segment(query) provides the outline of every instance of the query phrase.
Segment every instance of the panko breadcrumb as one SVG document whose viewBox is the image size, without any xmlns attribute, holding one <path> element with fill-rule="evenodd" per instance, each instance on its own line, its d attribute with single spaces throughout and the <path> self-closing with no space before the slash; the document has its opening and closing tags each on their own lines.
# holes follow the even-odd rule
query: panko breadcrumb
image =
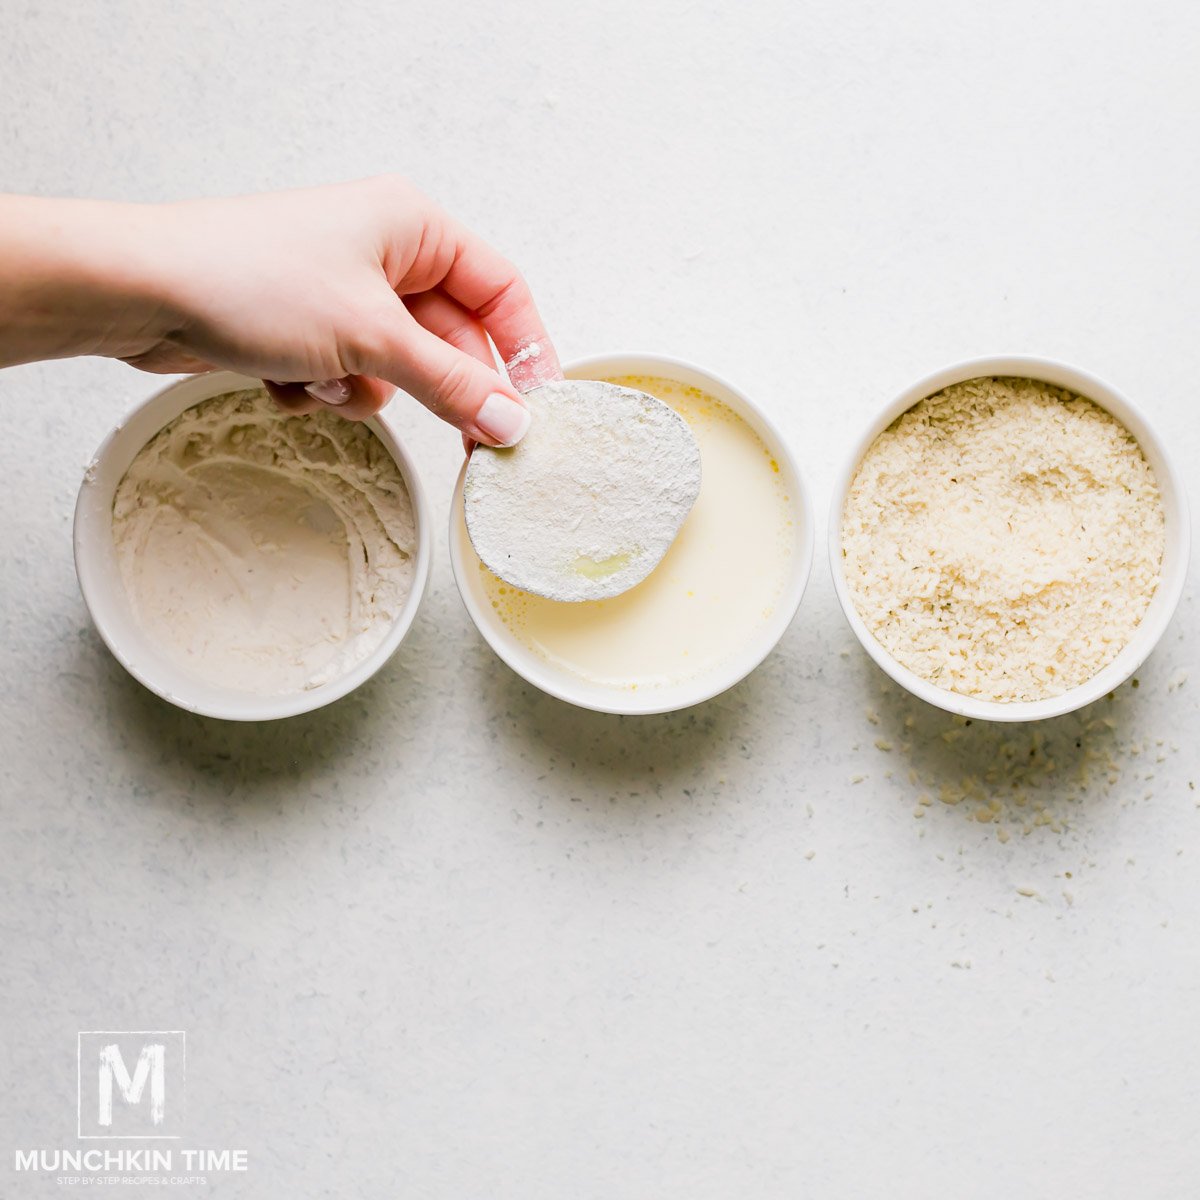
<svg viewBox="0 0 1200 1200">
<path fill-rule="evenodd" d="M 1143 617 L 1159 581 L 1165 534 L 1164 512 L 1155 476 L 1134 436 L 1110 413 L 1073 392 L 1026 378 L 983 377 L 956 384 L 918 402 L 881 433 L 866 453 L 851 484 L 843 515 L 842 548 L 847 586 L 866 626 L 890 654 L 920 677 L 950 691 L 998 702 L 1032 701 L 1060 694 L 1088 680 L 1118 655 Z"/>
</svg>

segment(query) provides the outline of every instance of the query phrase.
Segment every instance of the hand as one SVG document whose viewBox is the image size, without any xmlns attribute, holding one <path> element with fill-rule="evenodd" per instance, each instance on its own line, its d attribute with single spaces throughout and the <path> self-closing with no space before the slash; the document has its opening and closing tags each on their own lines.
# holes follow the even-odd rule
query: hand
<svg viewBox="0 0 1200 1200">
<path fill-rule="evenodd" d="M 411 186 L 391 176 L 357 182 L 283 193 L 156 206 L 108 205 L 68 201 L 11 201 L 26 206 L 25 233 L 50 225 L 55 245 L 38 298 L 51 307 L 42 317 L 43 341 L 59 295 L 65 324 L 49 354 L 105 352 L 148 371 L 171 372 L 226 368 L 265 379 L 279 404 L 293 412 L 329 407 L 352 419 L 376 413 L 400 386 L 471 438 L 490 444 L 513 444 L 529 425 L 519 392 L 560 375 L 557 359 L 526 284 L 512 265 Z M 496 370 L 488 335 L 510 367 L 511 380 Z M 79 246 L 79 270 L 72 278 L 71 246 Z M 0 343 L 0 362 L 23 360 L 5 352 Z M 0 317 L 4 314 L 4 278 L 0 278 Z"/>
</svg>

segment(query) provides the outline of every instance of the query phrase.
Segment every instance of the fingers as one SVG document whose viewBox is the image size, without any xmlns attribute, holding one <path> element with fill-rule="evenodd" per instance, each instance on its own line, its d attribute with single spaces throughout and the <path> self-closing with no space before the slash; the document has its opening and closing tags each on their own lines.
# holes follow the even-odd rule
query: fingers
<svg viewBox="0 0 1200 1200">
<path fill-rule="evenodd" d="M 394 393 L 395 386 L 380 379 L 358 375 L 307 383 L 283 383 L 264 381 L 270 394 L 284 411 L 297 415 L 326 408 L 350 419 L 360 419 L 372 415 L 387 403 Z M 413 318 L 427 331 L 491 368 L 494 362 L 492 348 L 482 324 L 476 317 L 443 293 L 435 290 L 404 298 L 404 305 Z"/>
<path fill-rule="evenodd" d="M 515 267 L 484 241 L 466 229 L 456 228 L 459 248 L 441 284 L 442 290 L 466 309 L 475 314 L 497 346 L 513 384 L 522 392 L 562 376 L 555 350 L 538 312 L 529 288 Z"/>
<path fill-rule="evenodd" d="M 125 357 L 120 360 L 140 370 L 156 374 L 197 373 L 210 371 L 215 369 L 214 365 L 165 343 L 160 343 L 149 350 L 136 355 Z"/>
<path fill-rule="evenodd" d="M 336 380 L 310 384 L 263 381 L 267 391 L 282 410 L 292 415 L 299 415 L 325 409 L 351 420 L 362 420 L 375 414 L 386 405 L 394 393 L 395 386 L 381 379 L 355 375 Z M 343 385 L 337 388 L 328 385 Z"/>
<path fill-rule="evenodd" d="M 455 327 L 458 346 L 422 325 L 390 289 L 370 316 L 363 319 L 351 335 L 343 358 L 355 373 L 383 379 L 405 390 L 469 437 L 493 446 L 515 444 L 527 432 L 530 416 L 513 385 L 479 357 L 483 352 L 476 332 L 459 315 L 438 300 L 413 300 L 418 312 L 435 327 Z"/>
<path fill-rule="evenodd" d="M 494 362 L 493 349 L 481 322 L 465 308 L 437 289 L 404 297 L 404 305 L 422 327 L 490 367 Z M 469 455 L 476 444 L 475 439 L 463 433 L 464 452 Z"/>
<path fill-rule="evenodd" d="M 403 297 L 404 306 L 423 328 L 489 367 L 494 365 L 493 351 L 483 324 L 475 315 L 441 291 L 435 289 Z"/>
<path fill-rule="evenodd" d="M 562 377 L 557 355 L 528 287 L 515 267 L 482 239 L 458 223 L 407 184 L 385 179 L 385 211 L 394 216 L 396 210 L 415 208 L 423 229 L 413 252 L 409 238 L 385 239 L 384 261 L 393 264 L 385 272 L 392 287 L 401 295 L 424 294 L 436 289 L 477 318 L 498 349 L 509 376 L 519 392 Z"/>
</svg>

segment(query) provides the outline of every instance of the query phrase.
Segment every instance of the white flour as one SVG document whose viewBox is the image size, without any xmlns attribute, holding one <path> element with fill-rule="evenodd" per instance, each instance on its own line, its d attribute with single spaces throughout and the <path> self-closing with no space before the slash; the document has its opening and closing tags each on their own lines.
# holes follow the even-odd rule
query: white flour
<svg viewBox="0 0 1200 1200">
<path fill-rule="evenodd" d="M 369 428 L 322 411 L 303 417 L 284 417 L 260 389 L 218 396 L 187 410 L 141 449 L 118 488 L 113 508 L 113 536 L 129 601 L 147 634 L 181 665 L 208 681 L 259 694 L 284 694 L 316 687 L 345 673 L 379 645 L 402 610 L 412 586 L 416 531 L 410 498 L 395 461 Z"/>
<path fill-rule="evenodd" d="M 544 385 L 524 395 L 533 416 L 530 430 L 517 446 L 505 449 L 475 448 L 464 482 L 464 512 L 468 531 L 478 556 L 493 573 L 522 590 L 554 600 L 579 602 L 615 596 L 642 582 L 667 552 L 700 491 L 701 469 L 699 448 L 685 421 L 662 401 L 632 389 L 599 382 L 565 380 Z"/>
<path fill-rule="evenodd" d="M 531 359 L 535 359 L 541 356 L 541 346 L 537 341 L 531 341 L 504 363 L 506 371 L 510 371 Z"/>
</svg>

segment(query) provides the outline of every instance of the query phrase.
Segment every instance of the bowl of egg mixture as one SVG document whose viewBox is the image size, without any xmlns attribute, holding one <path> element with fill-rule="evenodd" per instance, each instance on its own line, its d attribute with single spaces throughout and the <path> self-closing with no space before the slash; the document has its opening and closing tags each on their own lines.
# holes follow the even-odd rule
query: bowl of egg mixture
<svg viewBox="0 0 1200 1200">
<path fill-rule="evenodd" d="M 325 410 L 301 416 L 279 411 L 258 380 L 222 371 L 187 378 L 150 397 L 108 436 L 86 473 L 76 506 L 74 536 L 76 569 L 85 601 L 103 641 L 132 675 L 157 694 L 191 712 L 233 720 L 270 720 L 309 711 L 340 698 L 374 674 L 399 646 L 412 624 L 427 586 L 432 544 L 430 511 L 413 462 L 383 415 L 353 423 Z"/>
<path fill-rule="evenodd" d="M 1101 698 L 1130 677 L 1152 651 L 1176 610 L 1186 576 L 1190 542 L 1186 496 L 1179 474 L 1143 414 L 1115 388 L 1072 366 L 1031 356 L 1003 356 L 958 363 L 916 382 L 887 406 L 857 442 L 839 478 L 830 509 L 830 561 L 836 591 L 847 620 L 867 652 L 884 671 L 913 694 L 952 713 L 985 721 L 1029 721 L 1062 715 Z"/>
<path fill-rule="evenodd" d="M 550 695 L 587 709 L 618 714 L 658 714 L 695 705 L 735 685 L 775 648 L 798 608 L 810 572 L 814 537 L 812 511 L 799 469 L 778 431 L 746 396 L 719 377 L 683 361 L 639 352 L 599 356 L 576 362 L 564 370 L 568 379 L 599 381 L 656 397 L 682 418 L 699 448 L 701 477 L 698 495 L 665 555 L 643 581 L 616 596 L 579 602 L 551 599 L 507 584 L 485 566 L 474 549 L 464 516 L 465 465 L 452 499 L 450 549 L 455 578 L 468 613 L 489 645 L 516 673 Z"/>
</svg>

